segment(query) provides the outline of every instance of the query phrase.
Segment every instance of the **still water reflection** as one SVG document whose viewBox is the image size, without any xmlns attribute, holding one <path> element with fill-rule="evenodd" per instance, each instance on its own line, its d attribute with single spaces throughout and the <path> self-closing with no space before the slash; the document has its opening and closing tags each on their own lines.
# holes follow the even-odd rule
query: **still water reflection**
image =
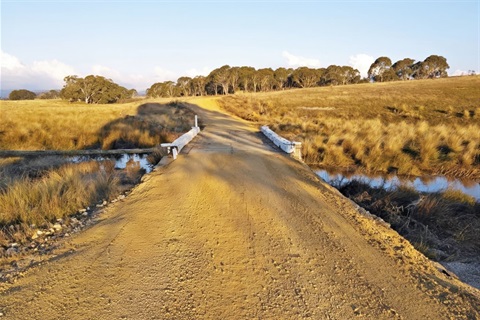
<svg viewBox="0 0 480 320">
<path fill-rule="evenodd" d="M 97 160 L 95 161 L 115 160 L 115 168 L 120 169 L 124 169 L 127 165 L 127 163 L 131 164 L 132 163 L 139 164 L 141 168 L 145 169 L 147 173 L 151 172 L 155 164 L 149 163 L 147 155 L 139 154 L 119 154 L 121 155 L 101 156 L 80 156 L 72 157 L 72 162 L 76 163 L 86 161 Z"/>
<path fill-rule="evenodd" d="M 382 188 L 388 190 L 393 190 L 401 185 L 411 187 L 420 192 L 432 193 L 444 191 L 448 189 L 458 190 L 473 197 L 478 201 L 480 201 L 480 183 L 472 180 L 449 179 L 443 176 L 407 178 L 409 177 L 400 177 L 393 175 L 389 176 L 373 175 L 369 175 L 354 173 L 347 173 L 335 172 L 328 170 L 317 170 L 316 172 L 318 176 L 331 185 L 337 188 L 339 188 L 348 183 L 355 180 L 360 182 L 365 183 L 374 188 Z"/>
</svg>

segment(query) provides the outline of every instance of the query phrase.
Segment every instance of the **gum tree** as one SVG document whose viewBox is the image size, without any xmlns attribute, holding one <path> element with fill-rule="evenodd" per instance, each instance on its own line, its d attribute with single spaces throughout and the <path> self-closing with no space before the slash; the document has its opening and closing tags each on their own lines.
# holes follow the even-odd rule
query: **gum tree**
<svg viewBox="0 0 480 320">
<path fill-rule="evenodd" d="M 373 80 L 377 82 L 382 82 L 386 81 L 389 77 L 389 71 L 392 65 L 391 59 L 387 57 L 383 56 L 378 58 L 371 65 L 368 71 L 368 77 Z"/>
</svg>

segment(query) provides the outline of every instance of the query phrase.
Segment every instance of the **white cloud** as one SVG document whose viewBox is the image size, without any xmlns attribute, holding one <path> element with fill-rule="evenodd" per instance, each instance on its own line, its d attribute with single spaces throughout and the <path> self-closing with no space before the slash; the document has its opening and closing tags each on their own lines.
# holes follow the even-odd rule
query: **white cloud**
<svg viewBox="0 0 480 320">
<path fill-rule="evenodd" d="M 449 74 L 452 76 L 461 76 L 468 75 L 469 73 L 468 71 L 460 70 L 458 69 L 456 70 L 452 73 Z"/>
<path fill-rule="evenodd" d="M 371 65 L 375 60 L 373 57 L 366 54 L 356 54 L 358 55 L 350 56 L 349 63 L 352 68 L 359 70 L 362 77 L 367 77 L 368 69 L 369 69 Z"/>
<path fill-rule="evenodd" d="M 176 77 L 175 73 L 169 70 L 165 69 L 164 69 L 161 67 L 156 66 L 155 68 L 154 66 L 154 80 L 155 82 L 172 81 L 176 81 L 178 77 Z"/>
<path fill-rule="evenodd" d="M 43 61 L 34 61 L 32 65 L 27 65 L 23 63 L 16 57 L 0 50 L 1 56 L 1 77 L 2 89 L 26 89 L 35 90 L 58 89 L 62 87 L 64 83 L 63 81 L 64 77 L 75 73 L 73 68 L 57 60 Z"/>
<path fill-rule="evenodd" d="M 84 74 L 78 73 L 70 66 L 55 59 L 51 60 L 35 61 L 30 65 L 23 63 L 16 57 L 0 50 L 1 55 L 0 59 L 1 70 L 0 74 L 2 90 L 19 89 L 38 90 L 59 89 L 63 87 L 64 83 L 64 78 L 69 75 L 76 75 L 83 77 L 89 74 L 100 75 L 110 79 L 119 84 L 128 88 L 134 88 L 138 90 L 143 90 L 149 87 L 156 82 L 171 81 L 176 81 L 179 76 L 173 72 L 158 66 L 142 75 L 136 74 L 126 74 L 110 67 L 98 64 L 91 67 L 90 72 Z M 208 67 L 200 70 L 193 69 L 188 71 L 201 74 L 208 71 Z"/>
<path fill-rule="evenodd" d="M 160 67 L 154 67 L 152 71 L 143 75 L 135 74 L 126 74 L 114 69 L 107 66 L 101 65 L 94 65 L 91 70 L 93 75 L 99 75 L 112 80 L 117 83 L 127 88 L 134 88 L 138 90 L 143 90 L 149 87 L 153 84 L 157 82 L 172 81 L 176 81 L 178 77 L 177 77 L 175 73 L 169 70 L 164 69 Z"/>
<path fill-rule="evenodd" d="M 5 69 L 10 71 L 13 70 L 25 69 L 25 67 L 20 61 L 17 57 L 14 56 L 0 50 L 0 57 L 1 57 L 0 61 L 1 69 Z"/>
<path fill-rule="evenodd" d="M 288 66 L 295 67 L 300 67 L 304 66 L 309 67 L 313 67 L 317 68 L 321 66 L 320 61 L 317 59 L 312 58 L 308 58 L 301 56 L 297 56 L 290 53 L 286 51 L 282 51 L 282 55 L 287 61 Z"/>
<path fill-rule="evenodd" d="M 60 81 L 62 84 L 64 78 L 69 75 L 73 75 L 75 72 L 73 67 L 67 65 L 55 59 L 50 61 L 35 61 L 32 66 L 31 69 L 34 73 L 39 74 L 43 74 L 48 76 L 55 80 Z"/>
<path fill-rule="evenodd" d="M 207 76 L 213 69 L 208 67 L 204 67 L 200 69 L 198 69 L 194 68 L 190 69 L 185 72 L 185 75 L 192 78 L 198 76 Z"/>
</svg>

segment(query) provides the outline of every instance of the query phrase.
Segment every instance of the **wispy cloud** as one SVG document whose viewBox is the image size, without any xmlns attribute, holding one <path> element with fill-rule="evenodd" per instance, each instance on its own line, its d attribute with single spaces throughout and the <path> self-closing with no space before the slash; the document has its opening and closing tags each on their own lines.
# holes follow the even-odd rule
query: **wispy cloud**
<svg viewBox="0 0 480 320">
<path fill-rule="evenodd" d="M 301 66 L 312 67 L 317 68 L 321 66 L 320 60 L 312 58 L 307 58 L 302 56 L 298 56 L 290 53 L 286 51 L 282 51 L 282 55 L 287 61 L 288 66 L 295 67 L 303 67 Z"/>
<path fill-rule="evenodd" d="M 469 72 L 467 71 L 456 69 L 458 70 L 456 70 L 452 73 L 449 74 L 452 76 L 464 76 L 469 74 Z"/>
<path fill-rule="evenodd" d="M 35 61 L 30 64 L 25 64 L 17 57 L 6 52 L 0 51 L 1 55 L 0 63 L 1 69 L 0 73 L 2 90 L 21 89 L 38 90 L 59 89 L 63 87 L 64 83 L 64 78 L 69 75 L 77 75 L 83 77 L 90 74 L 103 76 L 110 79 L 119 84 L 128 88 L 134 88 L 138 90 L 143 90 L 149 87 L 156 82 L 171 81 L 175 81 L 179 76 L 170 70 L 157 66 L 151 69 L 151 71 L 141 75 L 137 74 L 127 74 L 105 65 L 93 65 L 88 72 L 78 72 L 72 67 L 56 59 L 50 60 Z M 194 73 L 204 74 L 205 70 L 193 70 Z"/>
<path fill-rule="evenodd" d="M 25 88 L 33 90 L 38 90 L 60 88 L 63 86 L 63 81 L 64 77 L 75 73 L 74 68 L 55 59 L 51 60 L 35 61 L 30 65 L 24 64 L 16 57 L 0 50 L 1 57 L 0 61 L 1 67 L 1 77 L 2 89 L 20 89 Z"/>
<path fill-rule="evenodd" d="M 368 71 L 371 65 L 375 60 L 373 57 L 366 54 L 356 54 L 358 55 L 350 56 L 349 63 L 352 68 L 359 70 L 362 77 L 367 77 Z"/>
<path fill-rule="evenodd" d="M 203 76 L 207 76 L 213 69 L 209 67 L 204 67 L 200 69 L 193 68 L 186 71 L 185 75 L 189 77 Z"/>
<path fill-rule="evenodd" d="M 177 78 L 175 73 L 171 71 L 158 66 L 154 67 L 151 71 L 146 73 L 142 75 L 138 74 L 128 74 L 120 72 L 120 71 L 110 67 L 102 65 L 94 65 L 91 69 L 93 74 L 102 76 L 111 79 L 115 82 L 130 89 L 130 88 L 134 88 L 138 90 L 144 90 L 152 85 L 157 82 L 170 81 L 176 81 Z"/>
</svg>

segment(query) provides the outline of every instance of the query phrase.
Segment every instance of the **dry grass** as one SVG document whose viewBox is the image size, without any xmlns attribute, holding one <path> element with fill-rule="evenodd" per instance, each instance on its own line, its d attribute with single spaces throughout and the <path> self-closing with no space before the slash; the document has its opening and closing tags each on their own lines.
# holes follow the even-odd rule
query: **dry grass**
<svg viewBox="0 0 480 320">
<path fill-rule="evenodd" d="M 480 179 L 480 126 L 479 122 L 480 76 L 428 80 L 367 84 L 292 90 L 277 92 L 238 95 L 226 97 L 219 101 L 223 108 L 247 120 L 269 125 L 278 133 L 290 139 L 303 142 L 303 157 L 308 164 L 322 166 L 352 167 L 371 172 L 394 172 L 407 175 L 420 175 L 430 173 L 438 173 Z"/>
<path fill-rule="evenodd" d="M 419 250 L 431 258 L 437 260 L 455 260 L 461 258 L 476 258 L 480 253 L 480 205 L 474 198 L 457 191 L 451 189 L 441 193 L 427 194 L 421 194 L 408 187 L 401 187 L 393 191 L 388 191 L 378 188 L 373 188 L 360 182 L 354 181 L 339 189 L 343 194 L 350 198 L 369 211 L 390 223 L 392 227 L 411 242 Z"/>
<path fill-rule="evenodd" d="M 13 223 L 30 225 L 31 224 L 42 225 L 49 221 L 63 217 L 67 214 L 75 212 L 84 207 L 103 199 L 109 199 L 111 195 L 117 192 L 117 184 L 113 166 L 93 161 L 83 163 L 64 165 L 57 169 L 50 171 L 39 179 L 24 178 L 18 179 L 0 193 L 0 226 L 6 226 Z"/>
<path fill-rule="evenodd" d="M 19 150 L 61 150 L 84 149 L 102 147 L 106 149 L 114 147 L 116 142 L 121 146 L 129 146 L 152 147 L 160 142 L 164 142 L 176 137 L 179 133 L 188 131 L 193 124 L 193 113 L 180 104 L 170 103 L 166 100 L 153 100 L 137 101 L 123 104 L 93 105 L 66 102 L 61 100 L 34 100 L 32 101 L 0 101 L 0 149 Z"/>
<path fill-rule="evenodd" d="M 111 149 L 153 147 L 163 142 L 171 142 L 193 126 L 194 112 L 177 102 L 165 103 L 161 101 L 146 101 L 115 105 L 99 105 L 71 104 L 57 100 L 37 100 L 33 101 L 2 101 L 0 107 L 1 120 L 0 125 L 0 149 L 79 149 L 96 148 Z M 92 161 L 74 164 L 61 157 L 45 157 L 29 159 L 9 158 L 4 159 L 0 158 L 0 245 L 10 242 L 24 242 L 31 224 L 39 226 L 77 212 L 81 208 L 93 205 L 101 201 L 106 200 L 139 182 L 145 171 L 135 162 L 128 163 L 125 170 L 115 170 L 113 161 Z M 158 161 L 164 154 L 160 151 L 149 156 L 152 161 Z"/>
</svg>

